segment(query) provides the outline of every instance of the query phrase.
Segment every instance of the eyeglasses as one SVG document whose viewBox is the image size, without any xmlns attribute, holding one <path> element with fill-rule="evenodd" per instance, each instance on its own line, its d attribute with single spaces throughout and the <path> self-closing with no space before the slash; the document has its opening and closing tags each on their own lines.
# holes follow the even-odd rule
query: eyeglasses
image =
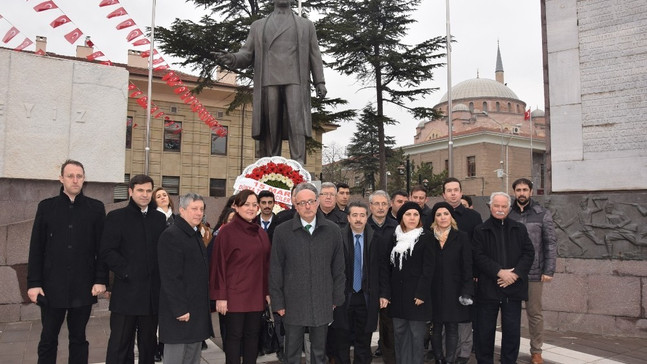
<svg viewBox="0 0 647 364">
<path fill-rule="evenodd" d="M 301 201 L 297 203 L 295 204 L 300 207 L 311 206 L 315 205 L 317 201 L 315 200 L 309 200 L 305 201 Z"/>
<path fill-rule="evenodd" d="M 333 197 L 337 194 L 335 193 L 328 192 L 326 193 L 320 193 L 320 196 L 329 197 Z"/>
<path fill-rule="evenodd" d="M 388 203 L 386 202 L 372 202 L 371 205 L 376 206 L 388 206 Z"/>
</svg>

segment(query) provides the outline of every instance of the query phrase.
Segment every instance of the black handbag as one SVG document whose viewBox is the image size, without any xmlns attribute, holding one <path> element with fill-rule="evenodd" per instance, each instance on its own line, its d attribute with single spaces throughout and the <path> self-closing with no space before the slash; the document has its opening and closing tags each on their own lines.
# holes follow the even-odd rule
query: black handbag
<svg viewBox="0 0 647 364">
<path fill-rule="evenodd" d="M 263 313 L 261 317 L 261 327 L 259 341 L 259 355 L 264 355 L 278 352 L 280 350 L 280 346 L 278 338 L 276 332 L 274 316 L 270 305 L 268 305 Z"/>
</svg>

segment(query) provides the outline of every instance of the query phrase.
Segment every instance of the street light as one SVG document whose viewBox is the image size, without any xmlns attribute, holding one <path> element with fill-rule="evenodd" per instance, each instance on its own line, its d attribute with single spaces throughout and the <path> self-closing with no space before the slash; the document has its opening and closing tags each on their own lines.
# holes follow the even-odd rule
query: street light
<svg viewBox="0 0 647 364">
<path fill-rule="evenodd" d="M 401 164 L 397 167 L 399 175 L 404 177 L 406 173 L 406 187 L 407 195 L 409 194 L 410 186 L 410 171 L 411 173 L 410 166 L 410 160 L 408 154 L 406 157 L 406 166 Z"/>
</svg>

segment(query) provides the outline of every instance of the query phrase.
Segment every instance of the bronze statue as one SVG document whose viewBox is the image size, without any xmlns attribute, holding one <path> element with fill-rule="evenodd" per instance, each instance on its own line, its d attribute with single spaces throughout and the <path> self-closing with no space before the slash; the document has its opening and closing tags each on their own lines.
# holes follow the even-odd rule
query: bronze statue
<svg viewBox="0 0 647 364">
<path fill-rule="evenodd" d="M 219 63 L 228 68 L 243 68 L 253 65 L 254 76 L 252 137 L 259 141 L 262 156 L 281 156 L 282 140 L 288 139 L 291 158 L 301 163 L 305 162 L 305 138 L 312 136 L 310 73 L 318 97 L 324 98 L 327 92 L 324 79 L 323 64 L 314 26 L 312 22 L 293 13 L 290 7 L 292 0 L 274 0 L 274 11 L 267 17 L 253 22 L 247 39 L 243 47 L 237 53 L 228 53 L 214 52 Z"/>
</svg>

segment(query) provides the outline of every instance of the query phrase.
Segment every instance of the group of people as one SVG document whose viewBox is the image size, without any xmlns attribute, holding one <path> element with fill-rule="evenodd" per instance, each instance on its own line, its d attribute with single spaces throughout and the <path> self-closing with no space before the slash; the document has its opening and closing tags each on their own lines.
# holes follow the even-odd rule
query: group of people
<svg viewBox="0 0 647 364">
<path fill-rule="evenodd" d="M 491 216 L 485 222 L 463 197 L 459 179 L 449 178 L 443 184 L 443 201 L 429 207 L 426 188 L 416 185 L 410 193 L 374 191 L 367 201 L 350 201 L 350 187 L 345 184 L 322 183 L 319 189 L 307 182 L 295 186 L 292 191 L 292 208 L 273 214 L 274 196 L 270 191 L 243 190 L 228 200 L 212 233 L 204 220 L 205 198 L 193 192 L 180 196 L 177 214 L 167 192 L 146 175 L 136 175 L 129 181 L 129 205 L 106 214 L 102 203 L 82 194 L 85 172 L 82 163 L 68 159 L 61 168 L 61 194 L 40 202 L 29 247 L 28 297 L 40 306 L 43 329 L 38 347 L 39 363 L 55 363 L 60 328 L 67 315 L 70 363 L 87 363 L 89 353 L 85 330 L 95 298 L 110 288 L 110 335 L 105 363 L 133 363 L 136 337 L 140 363 L 153 363 L 158 352 L 166 363 L 200 363 L 200 349 L 213 333 L 211 313 L 218 311 L 226 363 L 256 363 L 263 311 L 274 312 L 280 329 L 282 363 L 299 364 L 304 350 L 307 363 L 368 363 L 372 361 L 371 338 L 379 323 L 379 352 L 385 363 L 423 363 L 426 339 L 432 344 L 429 355 L 438 363 L 466 363 L 474 347 L 478 363 L 493 363 L 497 314 L 501 312 L 502 330 L 501 363 L 515 363 L 519 352 L 521 301 L 527 301 L 533 363 L 541 363 L 542 330 L 541 301 L 542 283 L 550 281 L 555 269 L 555 236 L 550 213 L 532 200 L 532 182 L 524 178 L 514 182 L 515 202 L 504 192 L 493 193 L 489 202 Z"/>
</svg>

